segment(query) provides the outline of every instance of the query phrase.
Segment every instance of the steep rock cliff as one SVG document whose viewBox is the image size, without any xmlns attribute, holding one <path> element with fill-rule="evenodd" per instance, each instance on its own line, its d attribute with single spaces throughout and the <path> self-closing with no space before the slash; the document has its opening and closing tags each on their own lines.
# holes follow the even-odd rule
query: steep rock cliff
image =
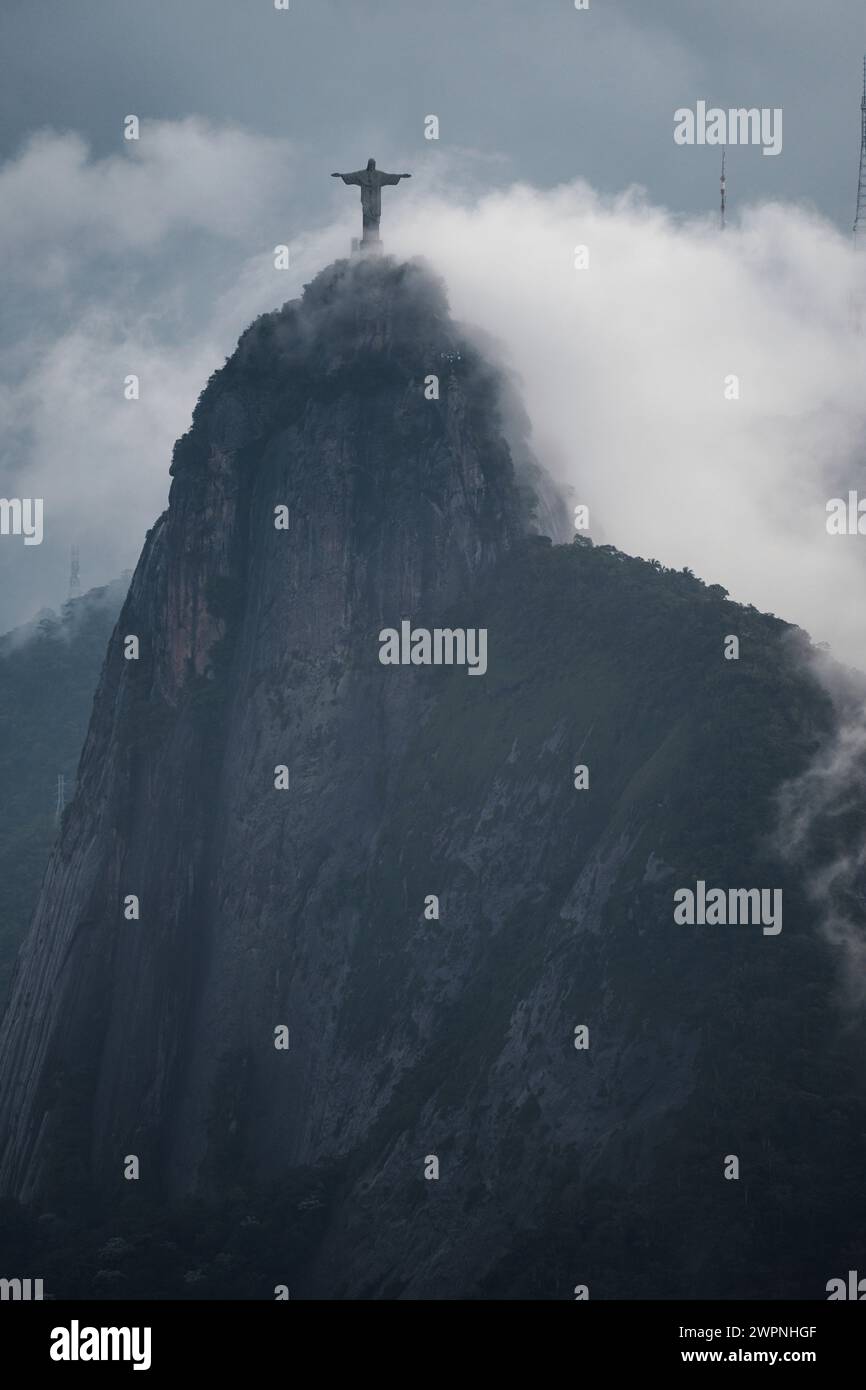
<svg viewBox="0 0 866 1390">
<path fill-rule="evenodd" d="M 506 386 L 449 318 L 440 289 L 422 266 L 363 260 L 331 266 L 295 302 L 255 323 L 205 391 L 174 457 L 170 507 L 150 534 L 107 657 L 72 807 L 26 943 L 0 1047 L 3 1190 L 67 1212 L 80 1200 L 118 1206 L 195 1194 L 212 1203 L 297 1190 L 316 1236 L 258 1265 L 243 1289 L 269 1297 L 268 1281 L 288 1273 L 295 1297 L 566 1297 L 582 1281 L 598 1296 L 816 1294 L 851 1234 L 840 1206 L 793 1253 L 784 1233 L 838 1153 L 861 1154 L 864 1110 L 854 1035 L 835 1014 L 833 961 L 815 929 L 799 877 L 768 848 L 778 785 L 801 769 L 832 725 L 829 703 L 805 672 L 806 639 L 776 619 L 730 604 L 722 590 L 588 543 L 554 547 L 538 535 L 530 462 L 515 477 Z M 673 923 L 673 889 L 707 883 L 785 890 L 784 932 L 769 938 L 756 926 L 690 928 Z M 409 618 L 415 626 L 485 627 L 489 671 L 380 664 L 378 632 Z M 743 1184 L 723 1180 L 723 1157 L 742 1155 Z M 723 660 L 724 636 L 739 633 L 741 661 Z M 128 1154 L 141 1161 L 137 1184 L 122 1176 Z M 138 896 L 141 920 L 125 920 L 124 899 Z M 575 765 L 590 767 L 590 788 L 574 787 Z M 128 635 L 140 638 L 140 660 L 123 658 Z M 439 375 L 440 399 L 425 399 L 424 379 Z M 274 1048 L 277 1026 L 289 1027 L 289 1050 Z M 289 768 L 289 790 L 274 788 L 278 766 Z M 273 525 L 278 506 L 289 507 L 289 529 Z M 821 1124 L 802 1124 L 822 1095 Z"/>
<path fill-rule="evenodd" d="M 190 432 L 176 445 L 169 509 L 150 533 L 108 655 L 79 775 L 79 793 L 51 865 L 19 973 L 5 1043 L 3 1185 L 25 1195 L 116 1171 L 118 1151 L 134 1152 L 175 1191 L 200 1183 L 202 1163 L 229 1117 L 236 1072 L 268 1021 L 290 1017 L 294 1037 L 315 1040 L 303 1067 L 264 1054 L 261 1074 L 243 1081 L 248 1104 L 260 1107 L 256 1153 L 264 1168 L 304 1151 L 314 1119 L 304 1101 L 362 910 L 348 887 L 362 879 L 405 743 L 417 722 L 422 694 L 415 679 L 389 679 L 377 660 L 379 628 L 406 618 L 430 623 L 532 523 L 501 428 L 501 383 L 451 322 L 441 289 L 427 270 L 383 260 L 339 263 L 319 276 L 301 299 L 256 322 L 201 396 Z M 274 768 L 289 765 L 291 792 L 275 791 Z M 124 900 L 139 897 L 141 921 L 125 921 Z M 438 375 L 442 397 L 426 400 L 424 380 Z M 139 638 L 140 659 L 125 660 L 124 638 Z M 288 530 L 274 525 L 279 506 L 288 507 Z"/>
</svg>

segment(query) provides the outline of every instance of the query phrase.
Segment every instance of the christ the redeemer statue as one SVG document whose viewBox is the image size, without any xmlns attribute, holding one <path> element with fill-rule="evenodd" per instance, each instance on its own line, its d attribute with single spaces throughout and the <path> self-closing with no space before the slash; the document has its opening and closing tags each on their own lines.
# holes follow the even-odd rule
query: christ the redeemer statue
<svg viewBox="0 0 866 1390">
<path fill-rule="evenodd" d="M 334 173 L 331 177 L 340 177 L 346 185 L 359 185 L 361 189 L 363 224 L 362 246 L 378 245 L 380 240 L 379 231 L 381 212 L 381 188 L 386 185 L 397 185 L 401 179 L 412 177 L 409 173 L 397 174 L 385 173 L 377 169 L 375 159 L 370 158 L 365 169 L 350 173 Z"/>
</svg>

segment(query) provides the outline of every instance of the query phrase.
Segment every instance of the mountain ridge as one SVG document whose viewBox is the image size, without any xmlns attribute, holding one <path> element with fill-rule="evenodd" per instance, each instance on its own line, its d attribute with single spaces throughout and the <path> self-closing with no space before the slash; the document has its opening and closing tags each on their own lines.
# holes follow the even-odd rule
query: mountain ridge
<svg viewBox="0 0 866 1390">
<path fill-rule="evenodd" d="M 834 728 L 832 701 L 811 673 L 809 639 L 777 618 L 731 603 L 723 589 L 580 538 L 561 546 L 536 533 L 552 496 L 514 427 L 512 387 L 450 320 L 441 286 L 424 267 L 376 258 L 329 266 L 297 300 L 251 325 L 228 364 L 212 377 L 174 454 L 169 508 L 150 532 L 106 659 L 73 805 L 49 868 L 0 1040 L 0 1182 L 5 1193 L 68 1221 L 78 1203 L 105 1232 L 134 1231 L 163 1204 L 209 1204 L 220 1241 L 194 1285 L 201 1294 L 267 1296 L 265 1268 L 291 1277 L 293 1298 L 569 1297 L 582 1281 L 599 1297 L 815 1297 L 853 1239 L 850 1211 L 865 1139 L 857 1034 L 834 1013 L 834 953 L 816 930 L 801 867 L 782 860 L 767 840 L 779 786 L 802 771 Z M 697 881 L 784 889 L 786 921 L 777 939 L 753 926 L 682 928 L 673 921 L 673 889 Z M 488 670 L 476 681 L 457 668 L 381 665 L 379 634 L 402 622 L 487 630 Z M 837 1204 L 810 1225 L 810 1185 L 840 1151 L 848 1155 Z M 231 1228 L 243 1210 L 267 1253 L 241 1270 Z M 723 1157 L 742 1154 L 743 1182 L 724 1181 Z M 724 659 L 729 633 L 740 636 L 739 661 Z M 123 659 L 127 635 L 139 637 L 140 659 Z M 424 396 L 429 375 L 440 375 L 440 399 Z M 129 1154 L 141 1164 L 137 1182 L 123 1177 Z M 139 899 L 140 918 L 123 916 L 129 894 Z M 788 1233 L 797 1212 L 808 1242 Z M 156 1285 L 178 1291 L 176 1269 Z"/>
</svg>

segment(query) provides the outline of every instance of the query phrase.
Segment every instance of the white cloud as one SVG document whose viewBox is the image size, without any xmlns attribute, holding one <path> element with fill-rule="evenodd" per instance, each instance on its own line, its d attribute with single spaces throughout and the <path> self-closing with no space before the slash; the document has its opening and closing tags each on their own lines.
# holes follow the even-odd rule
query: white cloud
<svg viewBox="0 0 866 1390">
<path fill-rule="evenodd" d="M 598 539 L 726 585 L 734 598 L 774 612 L 832 643 L 836 655 L 866 665 L 866 638 L 858 608 L 849 598 L 863 585 L 866 537 L 830 537 L 826 530 L 826 500 L 859 486 L 866 496 L 863 444 L 866 437 L 866 339 L 851 328 L 851 291 L 865 292 L 862 263 L 832 226 L 809 210 L 775 204 L 752 209 L 722 235 L 713 221 L 679 221 L 635 191 L 605 200 L 580 181 L 543 194 L 523 185 L 456 206 L 444 195 L 389 207 L 391 249 L 425 254 L 447 277 L 455 314 L 492 332 L 520 375 L 540 461 L 591 507 L 592 533 Z M 573 269 L 577 244 L 589 246 L 590 269 Z M 741 399 L 724 399 L 725 377 L 739 376 Z"/>
<path fill-rule="evenodd" d="M 291 172 L 291 148 L 286 141 L 248 133 L 233 127 L 215 127 L 194 117 L 181 121 L 142 121 L 139 140 L 125 141 L 118 125 L 118 153 L 94 159 L 82 137 L 74 133 L 38 132 L 0 172 L 0 251 L 7 265 L 10 257 L 20 258 L 19 272 L 30 263 L 34 279 L 38 279 L 41 266 L 59 264 L 70 270 L 90 257 L 156 250 L 165 238 L 177 232 L 198 232 L 240 240 L 252 234 L 273 202 L 272 193 Z"/>
<path fill-rule="evenodd" d="M 852 677 L 825 662 L 818 654 L 814 672 L 833 698 L 834 726 L 801 775 L 781 787 L 778 796 L 778 819 L 773 842 L 781 857 L 800 869 L 808 865 L 805 882 L 815 921 L 836 953 L 843 1003 L 861 1011 L 866 1003 L 866 925 L 863 908 L 866 873 L 866 846 L 862 834 L 863 785 L 866 772 L 866 709 L 863 678 Z"/>
<path fill-rule="evenodd" d="M 84 585 L 105 582 L 135 563 L 145 532 L 165 505 L 172 445 L 188 427 L 192 408 L 208 376 L 222 361 L 251 317 L 299 291 L 298 274 L 281 277 L 273 267 L 273 246 L 287 237 L 285 209 L 293 178 L 293 153 L 289 143 L 193 120 L 141 124 L 141 139 L 104 158 L 94 158 L 77 135 L 42 132 L 0 170 L 0 251 L 7 313 L 0 329 L 0 493 L 45 498 L 45 543 L 26 557 L 7 545 L 2 550 L 3 627 L 63 598 L 70 544 L 80 544 Z M 129 372 L 140 377 L 140 401 L 125 401 L 122 383 Z"/>
<path fill-rule="evenodd" d="M 493 334 L 520 377 L 541 463 L 590 505 L 593 537 L 724 584 L 736 599 L 771 610 L 831 642 L 837 656 L 866 665 L 862 624 L 851 596 L 862 584 L 866 537 L 829 537 L 825 527 L 825 502 L 861 484 L 866 346 L 850 325 L 850 293 L 858 270 L 849 243 L 811 210 L 771 204 L 749 210 L 722 237 L 712 221 L 680 221 L 635 191 L 608 200 L 580 181 L 542 193 L 525 184 L 477 197 L 481 164 L 468 158 L 453 189 L 454 160 L 434 153 L 414 183 L 385 191 L 383 233 L 389 251 L 425 255 L 447 280 L 455 315 Z M 285 232 L 293 153 L 284 142 L 191 121 L 143 126 L 140 147 L 92 160 L 77 137 L 42 135 L 0 173 L 0 245 L 19 268 L 47 242 L 58 245 L 59 291 L 18 299 L 20 332 L 0 345 L 0 407 L 4 476 L 20 479 L 20 495 L 45 495 L 47 536 L 54 516 L 64 519 L 60 547 L 81 543 L 85 578 L 97 583 L 133 562 L 144 531 L 165 503 L 172 441 L 187 428 L 196 396 L 252 317 L 296 294 L 317 269 L 345 251 L 360 214 L 354 198 L 334 199 L 340 221 L 302 234 Z M 292 271 L 275 272 L 270 251 L 280 238 L 292 244 Z M 21 599 L 21 617 L 60 595 L 37 587 Z M 128 371 L 142 377 L 141 401 L 124 402 L 121 382 Z M 726 374 L 740 377 L 741 400 L 723 399 Z M 576 244 L 589 245 L 590 270 L 573 269 Z"/>
</svg>

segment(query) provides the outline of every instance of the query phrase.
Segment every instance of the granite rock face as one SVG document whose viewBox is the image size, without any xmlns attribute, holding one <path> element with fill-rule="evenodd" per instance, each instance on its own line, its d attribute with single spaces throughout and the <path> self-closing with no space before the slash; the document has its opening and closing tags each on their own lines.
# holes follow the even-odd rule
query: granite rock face
<svg viewBox="0 0 866 1390">
<path fill-rule="evenodd" d="M 71 1166 L 97 1178 L 115 1171 L 119 1147 L 158 1167 L 170 1191 L 195 1187 L 223 1129 L 237 1135 L 264 1171 L 330 1142 L 330 1132 L 308 1103 L 328 1068 L 331 1027 L 363 909 L 358 896 L 405 745 L 420 715 L 422 693 L 412 671 L 390 673 L 378 664 L 378 630 L 406 618 L 430 624 L 533 523 L 500 426 L 502 382 L 452 324 L 440 286 L 424 267 L 379 260 L 338 263 L 319 276 L 302 298 L 255 322 L 200 398 L 191 430 L 176 446 L 170 506 L 149 535 L 105 665 L 80 769 L 78 797 L 51 865 L 22 962 L 5 1035 L 3 1184 L 27 1197 L 68 1181 Z M 290 1020 L 294 1043 L 289 1067 L 262 1043 L 282 1019 Z M 240 1076 L 255 1135 L 230 1113 Z M 275 791 L 275 766 L 290 768 L 290 792 Z M 140 921 L 124 920 L 125 898 L 140 898 Z M 124 659 L 126 636 L 139 637 L 140 660 Z M 425 399 L 424 381 L 439 376 L 441 399 Z M 279 506 L 288 507 L 288 530 L 274 526 Z"/>
<path fill-rule="evenodd" d="M 552 546 L 535 533 L 561 525 L 556 497 L 515 435 L 509 387 L 450 318 L 441 288 L 424 266 L 379 259 L 336 263 L 280 311 L 256 321 L 205 390 L 174 457 L 170 506 L 150 533 L 107 656 L 71 809 L 44 883 L 0 1041 L 1 1189 L 35 1204 L 61 1206 L 77 1191 L 121 1194 L 125 1155 L 139 1156 L 142 1186 L 169 1199 L 278 1184 L 291 1172 L 319 1173 L 328 1221 L 292 1292 L 325 1297 L 570 1297 L 593 1218 L 634 1254 L 635 1279 L 607 1280 L 608 1296 L 715 1290 L 719 1233 L 699 1256 L 678 1234 L 658 1269 L 640 1243 L 645 1201 L 729 1235 L 722 1156 L 740 1145 L 763 1175 L 784 1146 L 789 1100 L 767 1059 L 766 1010 L 773 1016 L 772 1055 L 797 1048 L 800 997 L 832 997 L 832 972 L 794 882 L 763 845 L 778 782 L 798 772 L 832 722 L 827 703 L 802 672 L 798 639 L 784 623 L 731 605 L 722 591 L 591 545 Z M 785 883 L 791 905 L 778 943 L 750 927 L 697 934 L 672 922 L 672 890 L 698 879 L 744 885 Z M 407 619 L 416 626 L 488 629 L 489 672 L 380 664 L 379 631 Z M 740 1129 L 743 1067 L 764 1130 Z M 746 655 L 737 668 L 720 658 L 725 633 L 738 630 Z M 850 1042 L 826 1023 L 840 1076 Z M 586 1196 L 596 1190 L 632 1214 L 609 1216 Z M 574 766 L 590 766 L 590 790 L 575 789 Z M 278 1026 L 289 1028 L 289 1050 L 273 1046 Z M 428 376 L 439 376 L 439 400 L 424 395 Z M 139 660 L 124 659 L 130 635 L 140 642 Z M 431 1156 L 439 1159 L 439 1181 L 423 1177 Z M 579 1026 L 589 1027 L 589 1049 L 574 1046 Z M 763 1239 L 748 1223 L 741 1244 Z"/>
</svg>

